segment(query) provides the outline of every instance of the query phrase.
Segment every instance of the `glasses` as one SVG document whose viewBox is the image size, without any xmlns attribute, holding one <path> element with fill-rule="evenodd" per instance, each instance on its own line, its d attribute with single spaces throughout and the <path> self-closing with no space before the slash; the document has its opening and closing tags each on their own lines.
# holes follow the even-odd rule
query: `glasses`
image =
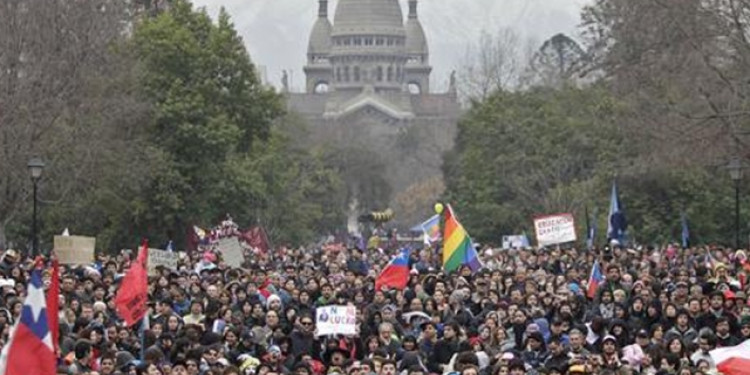
<svg viewBox="0 0 750 375">
<path fill-rule="evenodd" d="M 304 322 L 304 321 L 300 323 L 304 326 L 312 326 L 313 324 L 313 323 L 308 321 L 306 322 Z"/>
</svg>

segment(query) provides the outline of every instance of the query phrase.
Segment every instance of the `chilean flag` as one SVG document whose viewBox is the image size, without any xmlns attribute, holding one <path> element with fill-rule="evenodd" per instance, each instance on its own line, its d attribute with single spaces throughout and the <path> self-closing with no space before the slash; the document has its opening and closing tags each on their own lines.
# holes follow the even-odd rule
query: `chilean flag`
<svg viewBox="0 0 750 375">
<path fill-rule="evenodd" d="M 595 260 L 595 263 L 593 264 L 589 280 L 587 286 L 587 296 L 592 299 L 596 296 L 596 292 L 599 286 L 604 280 L 603 274 L 602 274 L 600 265 L 598 260 Z"/>
<path fill-rule="evenodd" d="M 394 289 L 403 290 L 408 283 L 409 277 L 409 263 L 410 252 L 409 248 L 401 250 L 400 254 L 390 261 L 388 265 L 382 270 L 375 282 L 375 290 L 380 290 L 384 285 Z"/>
<path fill-rule="evenodd" d="M 0 375 L 54 375 L 56 371 L 56 359 L 47 317 L 46 304 L 41 275 L 39 269 L 34 269 L 32 272 L 27 294 L 18 323 L 13 327 L 8 343 L 0 354 Z"/>
<path fill-rule="evenodd" d="M 720 348 L 710 351 L 710 355 L 712 359 L 721 373 L 727 375 L 750 375 L 750 340 L 747 340 L 736 346 Z"/>
</svg>

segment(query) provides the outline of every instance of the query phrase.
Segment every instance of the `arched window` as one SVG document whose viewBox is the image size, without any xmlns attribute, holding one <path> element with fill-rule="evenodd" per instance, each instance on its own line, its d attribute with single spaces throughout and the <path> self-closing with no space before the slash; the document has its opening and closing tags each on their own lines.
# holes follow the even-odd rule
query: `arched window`
<svg viewBox="0 0 750 375">
<path fill-rule="evenodd" d="M 319 94 L 327 93 L 329 90 L 329 85 L 326 81 L 321 81 L 316 84 L 314 89 L 314 93 Z"/>
<path fill-rule="evenodd" d="M 409 82 L 408 86 L 408 90 L 410 94 L 415 95 L 420 95 L 421 93 L 421 87 L 419 83 L 417 82 Z"/>
</svg>

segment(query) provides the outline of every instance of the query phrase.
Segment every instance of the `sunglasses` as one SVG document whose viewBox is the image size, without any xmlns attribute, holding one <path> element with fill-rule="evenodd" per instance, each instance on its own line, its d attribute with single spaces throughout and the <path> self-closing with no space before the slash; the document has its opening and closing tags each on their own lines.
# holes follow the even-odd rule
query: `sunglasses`
<svg viewBox="0 0 750 375">
<path fill-rule="evenodd" d="M 313 324 L 314 323 L 307 321 L 309 322 L 303 322 L 305 321 L 301 322 L 302 325 L 307 326 L 312 326 Z"/>
</svg>

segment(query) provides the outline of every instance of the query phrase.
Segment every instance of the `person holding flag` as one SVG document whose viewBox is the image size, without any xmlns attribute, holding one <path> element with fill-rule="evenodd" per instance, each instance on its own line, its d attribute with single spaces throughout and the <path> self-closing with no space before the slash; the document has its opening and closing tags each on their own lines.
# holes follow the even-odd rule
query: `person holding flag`
<svg viewBox="0 0 750 375">
<path fill-rule="evenodd" d="M 35 268 L 31 274 L 27 295 L 22 308 L 20 318 L 12 329 L 9 340 L 0 354 L 0 375 L 52 375 L 56 373 L 56 359 L 53 342 L 53 337 L 49 327 L 45 296 L 40 269 Z"/>
</svg>

